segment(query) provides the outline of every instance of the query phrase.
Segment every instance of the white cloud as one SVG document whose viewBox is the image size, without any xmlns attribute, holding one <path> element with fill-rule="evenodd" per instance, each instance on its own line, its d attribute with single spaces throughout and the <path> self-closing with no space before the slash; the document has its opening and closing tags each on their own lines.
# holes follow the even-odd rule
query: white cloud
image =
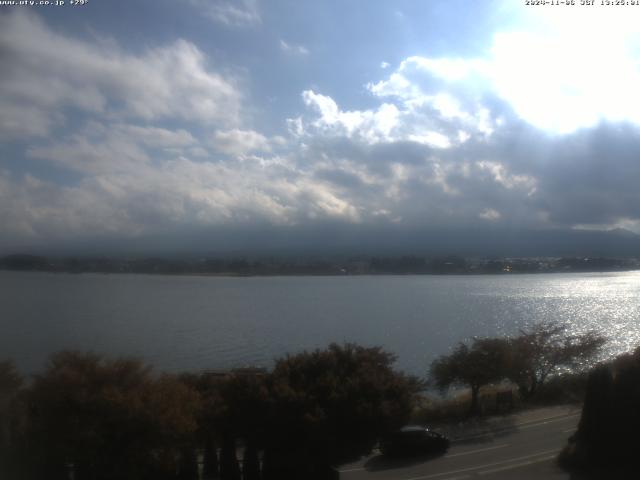
<svg viewBox="0 0 640 480">
<path fill-rule="evenodd" d="M 6 200 L 0 208 L 0 221 L 10 226 L 16 236 L 27 235 L 54 240 L 74 236 L 118 234 L 125 237 L 169 232 L 184 226 L 193 227 L 248 225 L 265 221 L 274 225 L 292 225 L 312 219 L 343 219 L 357 222 L 358 210 L 329 187 L 299 176 L 283 165 L 264 168 L 252 163 L 229 165 L 223 163 L 195 162 L 185 158 L 177 158 L 153 167 L 146 165 L 120 173 L 100 173 L 87 177 L 76 186 L 70 187 L 59 186 L 31 178 L 21 180 L 4 177 L 0 185 L 0 199 Z"/>
<path fill-rule="evenodd" d="M 84 127 L 65 137 L 40 145 L 32 145 L 25 150 L 28 157 L 52 162 L 68 169 L 89 174 L 129 171 L 143 165 L 151 165 L 154 158 L 159 160 L 168 156 L 173 156 L 199 148 L 199 143 L 190 133 L 183 129 L 172 130 L 156 127 L 149 127 L 120 123 L 105 124 L 93 121 L 87 123 Z"/>
<path fill-rule="evenodd" d="M 497 221 L 501 218 L 501 214 L 496 210 L 491 208 L 488 208 L 483 210 L 478 214 L 479 218 L 493 222 Z"/>
<path fill-rule="evenodd" d="M 448 148 L 455 144 L 465 143 L 471 136 L 470 132 L 483 136 L 492 132 L 487 113 L 481 110 L 475 116 L 461 110 L 456 100 L 445 94 L 440 94 L 430 97 L 422 95 L 407 98 L 400 103 L 400 108 L 393 103 L 383 103 L 376 109 L 343 111 L 331 97 L 308 90 L 302 93 L 304 103 L 320 115 L 312 121 L 303 118 L 289 119 L 289 127 L 291 132 L 299 136 L 305 134 L 312 136 L 320 134 L 324 135 L 341 136 L 360 140 L 370 144 L 382 142 L 396 142 L 405 141 L 416 142 L 436 148 Z"/>
<path fill-rule="evenodd" d="M 285 41 L 281 39 L 280 42 L 280 47 L 283 52 L 290 54 L 305 56 L 310 53 L 308 49 L 302 45 L 298 45 L 290 44 Z"/>
<path fill-rule="evenodd" d="M 408 140 L 438 148 L 448 148 L 451 146 L 451 142 L 448 137 L 440 133 L 431 131 L 423 134 L 417 135 L 413 134 L 408 136 Z"/>
<path fill-rule="evenodd" d="M 382 69 L 386 69 L 390 67 L 390 63 L 386 62 L 387 61 L 382 61 L 380 64 L 380 68 Z"/>
<path fill-rule="evenodd" d="M 201 10 L 206 16 L 216 22 L 232 26 L 249 26 L 261 23 L 261 18 L 259 9 L 258 0 L 189 0 L 194 7 Z"/>
<path fill-rule="evenodd" d="M 94 140 L 83 134 L 73 134 L 69 138 L 42 146 L 30 146 L 26 152 L 27 157 L 54 162 L 58 165 L 76 171 L 90 174 L 103 173 L 127 172 L 137 166 L 151 163 L 151 158 L 145 150 L 132 139 L 113 132 L 107 134 L 105 138 Z"/>
<path fill-rule="evenodd" d="M 480 171 L 488 172 L 492 176 L 494 181 L 499 184 L 508 189 L 513 189 L 517 188 L 526 192 L 528 196 L 533 195 L 536 191 L 537 180 L 531 176 L 514 174 L 509 172 L 507 167 L 502 163 L 494 161 L 478 161 L 476 164 Z"/>
<path fill-rule="evenodd" d="M 235 129 L 226 131 L 219 131 L 215 133 L 213 145 L 217 150 L 230 155 L 243 155 L 252 152 L 260 151 L 267 152 L 271 150 L 271 146 L 269 141 L 264 135 L 252 130 L 244 130 Z"/>
<path fill-rule="evenodd" d="M 149 49 L 138 55 L 127 53 L 110 43 L 100 44 L 77 40 L 54 32 L 34 15 L 16 12 L 0 17 L 0 47 L 4 56 L 0 97 L 4 107 L 0 117 L 1 134 L 11 138 L 45 135 L 56 125 L 64 121 L 65 108 L 73 108 L 98 116 L 114 116 L 146 120 L 173 119 L 230 125 L 239 123 L 241 97 L 234 80 L 208 69 L 206 57 L 194 44 L 181 39 L 170 45 Z M 25 124 L 22 134 L 16 126 L 17 122 Z M 43 88 L 42 79 L 46 79 L 46 88 Z"/>
<path fill-rule="evenodd" d="M 103 124 L 92 122 L 79 131 L 60 140 L 28 149 L 27 156 L 78 172 L 82 178 L 72 186 L 57 185 L 30 176 L 13 178 L 8 172 L 0 172 L 0 222 L 7 222 L 0 242 L 9 241 L 10 237 L 55 240 L 73 237 L 114 235 L 125 238 L 145 234 L 161 234 L 181 228 L 198 228 L 214 226 L 253 225 L 259 221 L 274 225 L 294 225 L 310 221 L 337 220 L 356 222 L 360 220 L 360 210 L 334 186 L 317 182 L 290 159 L 272 154 L 268 157 L 249 155 L 251 151 L 269 151 L 272 145 L 281 146 L 284 139 L 276 136 L 270 139 L 255 131 L 237 129 L 217 132 L 213 141 L 218 147 L 237 157 L 227 161 L 210 155 L 189 132 L 124 124 Z"/>
<path fill-rule="evenodd" d="M 29 105 L 19 104 L 9 99 L 0 99 L 0 139 L 9 140 L 33 137 L 46 137 L 50 130 L 58 123 L 62 123 L 60 116 L 52 113 L 46 115 L 40 108 Z M 55 121 L 57 116 L 58 122 Z"/>
<path fill-rule="evenodd" d="M 155 127 L 144 127 L 133 125 L 117 124 L 108 127 L 121 132 L 125 135 L 129 135 L 133 137 L 138 141 L 149 147 L 164 148 L 171 148 L 192 146 L 198 143 L 191 133 L 183 129 L 171 130 Z"/>
<path fill-rule="evenodd" d="M 463 72 L 472 71 L 474 67 L 466 68 L 462 66 L 463 60 L 447 61 L 433 61 L 422 57 L 412 56 L 403 61 L 395 72 L 391 73 L 387 79 L 367 85 L 368 90 L 377 97 L 387 100 L 394 99 L 402 106 L 407 118 L 405 123 L 432 130 L 438 126 L 450 125 L 466 131 L 468 135 L 476 134 L 483 137 L 491 135 L 494 130 L 494 121 L 489 110 L 484 107 L 471 88 L 471 95 L 468 89 L 459 89 L 433 85 L 429 80 L 431 74 L 441 76 L 448 82 L 464 77 Z M 451 137 L 453 132 L 439 132 Z M 420 131 L 413 134 L 420 136 Z"/>
<path fill-rule="evenodd" d="M 316 93 L 309 89 L 301 94 L 306 105 L 315 109 L 321 115 L 313 122 L 313 126 L 321 132 L 339 135 L 345 135 L 349 137 L 356 136 L 361 138 L 368 142 L 373 143 L 381 141 L 390 141 L 394 130 L 398 123 L 398 109 L 392 104 L 383 104 L 376 110 L 367 110 L 343 111 L 339 109 L 336 103 L 331 97 Z"/>
</svg>

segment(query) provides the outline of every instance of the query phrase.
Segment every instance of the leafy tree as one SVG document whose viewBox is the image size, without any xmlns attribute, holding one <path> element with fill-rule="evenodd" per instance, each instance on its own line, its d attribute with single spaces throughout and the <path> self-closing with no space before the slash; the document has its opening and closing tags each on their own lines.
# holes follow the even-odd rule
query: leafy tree
<svg viewBox="0 0 640 480">
<path fill-rule="evenodd" d="M 203 447 L 203 475 L 205 479 L 218 478 L 220 469 L 219 461 L 216 447 L 220 445 L 222 428 L 219 424 L 224 408 L 224 402 L 220 393 L 220 386 L 223 379 L 215 375 L 188 373 L 182 373 L 178 378 L 190 388 L 197 392 L 200 399 L 201 407 L 198 413 L 196 436 L 198 444 Z"/>
<path fill-rule="evenodd" d="M 567 326 L 548 322 L 538 324 L 528 331 L 522 331 L 521 335 L 511 340 L 511 353 L 509 378 L 518 385 L 521 396 L 526 399 L 534 395 L 538 389 L 550 375 L 563 369 L 570 369 L 575 370 L 589 366 L 589 362 L 598 352 L 607 340 L 594 332 L 572 335 L 567 333 Z"/>
<path fill-rule="evenodd" d="M 199 392 L 204 406 L 199 419 L 199 442 L 204 446 L 205 476 L 215 476 L 218 472 L 218 465 L 214 446 L 216 442 L 221 446 L 221 454 L 219 466 L 220 475 L 223 480 L 239 478 L 240 471 L 236 455 L 236 441 L 241 440 L 245 447 L 245 461 L 244 475 L 250 477 L 259 466 L 258 455 L 258 446 L 262 445 L 269 405 L 267 384 L 263 375 L 249 375 L 238 373 L 232 373 L 223 376 L 183 374 L 180 378 Z"/>
<path fill-rule="evenodd" d="M 197 394 L 175 378 L 167 375 L 154 376 L 149 368 L 136 359 L 107 360 L 96 354 L 66 351 L 51 356 L 46 372 L 36 377 L 28 395 L 31 407 L 29 436 L 31 453 L 34 463 L 41 468 L 35 475 L 39 478 L 66 478 L 65 464 L 74 463 L 77 479 L 128 479 L 165 478 L 171 472 L 175 473 L 181 454 L 192 441 L 199 402 Z"/>
<path fill-rule="evenodd" d="M 438 388 L 444 389 L 454 384 L 467 385 L 471 390 L 471 399 L 470 414 L 475 414 L 480 411 L 479 400 L 479 391 L 482 386 L 505 379 L 508 373 L 507 365 L 509 361 L 510 349 L 509 343 L 506 339 L 494 338 L 475 338 L 470 346 L 461 341 L 451 354 L 441 356 L 432 362 L 430 370 L 432 380 Z"/>
<path fill-rule="evenodd" d="M 223 454 L 225 445 L 234 448 L 233 455 L 229 454 L 222 459 L 229 479 L 239 478 L 235 448 L 235 439 L 242 439 L 245 447 L 243 469 L 243 474 L 246 480 L 254 478 L 259 468 L 258 464 L 257 447 L 264 442 L 265 429 L 268 416 L 269 394 L 265 378 L 261 375 L 231 374 L 220 384 L 220 394 L 223 401 L 223 408 L 219 415 L 217 423 L 223 434 Z"/>
<path fill-rule="evenodd" d="M 327 349 L 287 356 L 278 360 L 270 379 L 270 425 L 265 454 L 265 467 L 264 478 L 325 478 L 330 465 L 368 453 L 381 434 L 401 426 L 408 420 L 420 383 L 414 378 L 393 370 L 395 357 L 378 347 L 368 348 L 351 344 L 340 345 L 331 344 Z"/>
<path fill-rule="evenodd" d="M 0 361 L 0 399 L 5 399 L 15 394 L 22 385 L 23 383 L 23 377 L 18 373 L 14 363 L 9 360 Z"/>
<path fill-rule="evenodd" d="M 16 423 L 22 416 L 21 405 L 17 404 L 18 397 L 23 382 L 23 378 L 18 372 L 13 362 L 7 360 L 5 361 L 0 361 L 0 477 L 5 477 L 10 478 L 16 474 L 13 471 L 16 452 L 18 446 L 16 440 Z"/>
</svg>

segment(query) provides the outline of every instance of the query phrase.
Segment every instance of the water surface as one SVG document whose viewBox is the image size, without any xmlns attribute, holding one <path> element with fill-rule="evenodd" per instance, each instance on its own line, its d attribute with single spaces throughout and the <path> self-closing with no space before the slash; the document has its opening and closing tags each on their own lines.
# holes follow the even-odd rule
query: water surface
<svg viewBox="0 0 640 480">
<path fill-rule="evenodd" d="M 533 323 L 552 320 L 569 323 L 573 331 L 599 330 L 610 337 L 609 353 L 623 352 L 640 344 L 640 272 L 597 274 L 545 274 L 523 275 L 437 276 L 254 277 L 250 278 L 220 277 L 25 273 L 0 272 L 0 358 L 12 357 L 25 372 L 40 371 L 49 353 L 66 348 L 96 351 L 110 355 L 137 355 L 161 369 L 175 371 L 255 365 L 269 366 L 284 353 L 325 346 L 330 342 L 354 341 L 365 345 L 381 345 L 398 355 L 398 367 L 415 374 L 424 374 L 431 360 L 461 340 L 474 336 L 510 335 Z"/>
</svg>

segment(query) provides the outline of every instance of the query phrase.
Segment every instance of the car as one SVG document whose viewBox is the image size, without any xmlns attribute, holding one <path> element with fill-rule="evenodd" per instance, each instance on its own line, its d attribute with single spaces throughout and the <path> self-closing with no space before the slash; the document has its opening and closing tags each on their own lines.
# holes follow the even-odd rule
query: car
<svg viewBox="0 0 640 480">
<path fill-rule="evenodd" d="M 390 456 L 401 456 L 424 455 L 444 453 L 448 450 L 450 443 L 449 439 L 443 435 L 428 428 L 423 426 L 406 426 L 384 437 L 380 443 L 380 449 L 383 455 Z"/>
</svg>

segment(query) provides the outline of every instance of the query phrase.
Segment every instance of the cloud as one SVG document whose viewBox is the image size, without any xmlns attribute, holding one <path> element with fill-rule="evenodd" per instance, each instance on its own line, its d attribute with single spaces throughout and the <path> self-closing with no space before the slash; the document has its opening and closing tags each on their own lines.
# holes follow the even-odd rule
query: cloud
<svg viewBox="0 0 640 480">
<path fill-rule="evenodd" d="M 252 152 L 269 152 L 271 149 L 270 141 L 263 135 L 253 130 L 246 130 L 235 129 L 226 131 L 219 131 L 215 133 L 213 144 L 217 150 L 230 155 L 240 156 Z"/>
<path fill-rule="evenodd" d="M 640 17 L 640 11 L 593 7 L 562 12 L 527 12 L 526 19 L 515 23 L 512 27 L 494 34 L 486 55 L 479 57 L 448 57 L 412 56 L 405 59 L 387 79 L 369 85 L 369 89 L 376 95 L 428 103 L 444 89 L 464 96 L 466 102 L 491 95 L 503 100 L 518 117 L 539 129 L 557 134 L 571 133 L 581 128 L 591 128 L 602 122 L 630 122 L 640 126 L 640 97 L 632 94 L 640 80 L 640 34 L 636 27 Z M 599 31 L 600 35 L 593 35 L 594 29 Z"/>
<path fill-rule="evenodd" d="M 343 111 L 339 109 L 336 103 L 331 97 L 316 93 L 311 90 L 307 90 L 302 93 L 302 97 L 306 105 L 312 108 L 321 115 L 309 125 L 315 132 L 330 133 L 337 135 L 358 136 L 370 142 L 384 141 L 390 139 L 393 131 L 398 121 L 398 110 L 393 104 L 383 104 L 377 110 L 355 111 Z"/>
<path fill-rule="evenodd" d="M 162 148 L 178 148 L 196 145 L 198 142 L 191 133 L 183 129 L 171 130 L 165 128 L 153 127 L 144 127 L 135 125 L 117 124 L 110 126 L 110 129 L 120 132 L 125 135 L 129 135 L 136 138 L 140 142 L 149 147 Z"/>
<path fill-rule="evenodd" d="M 496 210 L 495 209 L 487 208 L 488 209 L 483 209 L 479 214 L 479 218 L 480 218 L 491 221 L 496 221 L 500 219 L 501 218 L 501 214 Z"/>
<path fill-rule="evenodd" d="M 361 139 L 370 144 L 381 142 L 399 142 L 410 141 L 424 144 L 436 148 L 446 148 L 466 142 L 472 135 L 484 139 L 494 131 L 495 120 L 488 109 L 480 105 L 474 105 L 475 111 L 469 112 L 463 110 L 456 99 L 447 94 L 426 95 L 421 93 L 410 94 L 406 92 L 400 102 L 386 101 L 374 109 L 345 111 L 341 109 L 331 97 L 308 90 L 302 93 L 304 104 L 319 114 L 316 119 L 300 117 L 288 120 L 290 131 L 296 135 L 330 135 Z M 394 97 L 390 94 L 382 94 L 379 88 L 370 85 L 370 90 L 378 97 Z"/>
<path fill-rule="evenodd" d="M 389 65 L 356 96 L 313 88 L 298 92 L 299 110 L 285 121 L 290 133 L 284 137 L 274 135 L 285 122 L 262 130 L 255 118 L 247 119 L 241 81 L 212 63 L 197 45 L 182 39 L 132 53 L 111 42 L 82 41 L 57 33 L 33 15 L 17 12 L 0 18 L 0 138 L 20 141 L 4 151 L 0 173 L 0 242 L 63 241 L 91 236 L 121 238 L 168 235 L 208 227 L 223 232 L 237 228 L 279 228 L 296 233 L 330 224 L 361 228 L 422 228 L 433 232 L 461 226 L 469 231 L 485 228 L 523 229 L 624 228 L 640 229 L 640 163 L 640 130 L 633 117 L 633 97 L 626 106 L 609 100 L 622 93 L 611 93 L 600 103 L 579 85 L 585 79 L 570 79 L 568 67 L 558 66 L 562 88 L 545 79 L 548 96 L 539 99 L 525 74 L 533 66 L 521 65 L 506 41 L 522 46 L 538 34 L 515 31 L 498 36 L 482 58 L 410 56 L 393 67 Z M 579 100 L 587 103 L 571 113 L 557 110 Z M 541 55 L 530 62 L 542 71 L 549 66 Z M 281 42 L 281 48 L 291 54 L 304 47 Z M 240 17 L 228 13 L 226 23 L 237 25 Z M 619 76 L 623 60 L 611 63 Z M 42 88 L 42 78 L 50 80 L 50 88 Z M 258 3 L 237 3 L 237 9 Z"/>
<path fill-rule="evenodd" d="M 148 49 L 137 55 L 125 52 L 112 44 L 100 44 L 77 40 L 52 31 L 36 16 L 17 11 L 0 17 L 0 49 L 3 67 L 0 73 L 0 103 L 3 107 L 0 114 L 0 135 L 6 138 L 45 136 L 56 127 L 65 124 L 65 112 L 80 111 L 91 115 L 116 117 L 149 121 L 172 119 L 227 125 L 235 125 L 240 121 L 242 97 L 233 78 L 209 70 L 205 55 L 193 44 L 184 40 L 178 40 L 171 44 Z M 42 79 L 46 79 L 46 88 L 43 88 Z"/>
<path fill-rule="evenodd" d="M 12 237 L 57 241 L 85 238 L 89 235 L 133 238 L 142 235 L 164 235 L 183 228 L 192 229 L 220 226 L 227 228 L 262 224 L 286 226 L 303 224 L 310 221 L 335 220 L 354 222 L 359 220 L 359 212 L 335 187 L 317 182 L 297 166 L 293 159 L 273 154 L 263 158 L 252 153 L 282 144 L 282 138 L 269 138 L 250 130 L 219 131 L 215 137 L 217 148 L 225 150 L 229 158 L 212 156 L 189 132 L 122 124 L 100 124 L 95 122 L 77 132 L 39 147 L 32 146 L 27 151 L 28 156 L 80 174 L 79 181 L 61 185 L 28 175 L 21 176 L 3 172 L 0 184 L 0 200 L 7 199 L 0 213 L 0 221 L 12 224 L 0 238 L 2 244 Z M 191 151 L 200 148 L 199 156 L 191 158 Z"/>
<path fill-rule="evenodd" d="M 140 235 L 161 235 L 185 228 L 189 229 L 222 226 L 226 228 L 262 224 L 286 226 L 327 219 L 359 220 L 357 209 L 327 187 L 300 176 L 283 164 L 265 168 L 250 162 L 243 165 L 194 161 L 186 158 L 175 158 L 155 167 L 145 164 L 120 172 L 100 172 L 86 177 L 76 185 L 66 187 L 30 177 L 18 178 L 5 174 L 0 177 L 0 219 L 6 227 L 0 240 L 15 238 L 57 241 L 114 235 L 124 238 L 133 238 Z"/>
<path fill-rule="evenodd" d="M 413 56 L 402 61 L 396 71 L 390 74 L 387 79 L 374 83 L 370 83 L 366 86 L 373 95 L 385 99 L 395 99 L 413 119 L 421 125 L 437 119 L 444 126 L 455 124 L 457 129 L 455 136 L 461 138 L 459 131 L 464 132 L 462 138 L 473 132 L 480 135 L 490 135 L 495 127 L 495 123 L 501 121 L 499 112 L 492 116 L 490 111 L 485 104 L 493 96 L 480 81 L 471 88 L 460 88 L 456 83 L 457 76 L 463 69 L 459 67 L 457 62 L 431 62 L 424 58 Z M 434 82 L 434 75 L 438 78 Z"/>
<path fill-rule="evenodd" d="M 65 141 L 58 142 L 40 147 L 31 147 L 27 149 L 27 156 L 36 159 L 51 161 L 58 165 L 75 171 L 87 173 L 114 172 L 128 172 L 133 165 L 147 164 L 151 161 L 149 155 L 135 143 L 128 141 L 120 141 L 112 137 L 109 142 L 93 142 L 82 135 L 75 134 Z"/>
<path fill-rule="evenodd" d="M 407 60 L 384 81 L 368 85 L 372 95 L 385 102 L 366 110 L 344 110 L 331 97 L 308 90 L 301 95 L 309 113 L 290 120 L 290 129 L 305 145 L 303 165 L 315 165 L 315 178 L 336 188 L 350 204 L 357 206 L 361 222 L 374 222 L 383 218 L 406 225 L 418 225 L 445 228 L 457 225 L 501 224 L 517 228 L 571 228 L 598 224 L 599 228 L 634 227 L 640 218 L 639 197 L 633 184 L 640 175 L 633 158 L 640 153 L 640 130 L 632 125 L 605 123 L 596 128 L 563 135 L 549 135 L 515 115 L 509 106 L 489 92 L 476 95 L 466 89 L 458 91 L 456 76 L 452 74 L 442 83 L 418 82 L 414 75 L 415 59 Z"/>
<path fill-rule="evenodd" d="M 9 99 L 0 99 L 0 139 L 5 140 L 11 140 L 19 138 L 40 137 L 46 137 L 56 124 L 62 121 L 61 116 L 52 112 L 48 114 L 41 109 L 35 106 L 20 104 Z"/>
<path fill-rule="evenodd" d="M 280 42 L 280 47 L 282 51 L 288 54 L 291 54 L 305 56 L 310 53 L 308 49 L 302 45 L 296 45 L 290 44 L 285 41 L 281 39 Z"/>
<path fill-rule="evenodd" d="M 103 173 L 128 172 L 141 165 L 152 165 L 152 158 L 157 160 L 185 152 L 197 147 L 199 143 L 190 133 L 182 128 L 174 131 L 157 127 L 144 127 L 136 125 L 117 123 L 105 124 L 93 121 L 88 123 L 85 127 L 70 135 L 39 146 L 32 145 L 25 150 L 27 157 L 53 162 L 57 165 L 74 171 L 88 174 Z"/>
<path fill-rule="evenodd" d="M 258 0 L 189 0 L 194 7 L 201 10 L 206 16 L 215 22 L 237 27 L 256 25 L 261 23 L 261 19 Z"/>
</svg>

